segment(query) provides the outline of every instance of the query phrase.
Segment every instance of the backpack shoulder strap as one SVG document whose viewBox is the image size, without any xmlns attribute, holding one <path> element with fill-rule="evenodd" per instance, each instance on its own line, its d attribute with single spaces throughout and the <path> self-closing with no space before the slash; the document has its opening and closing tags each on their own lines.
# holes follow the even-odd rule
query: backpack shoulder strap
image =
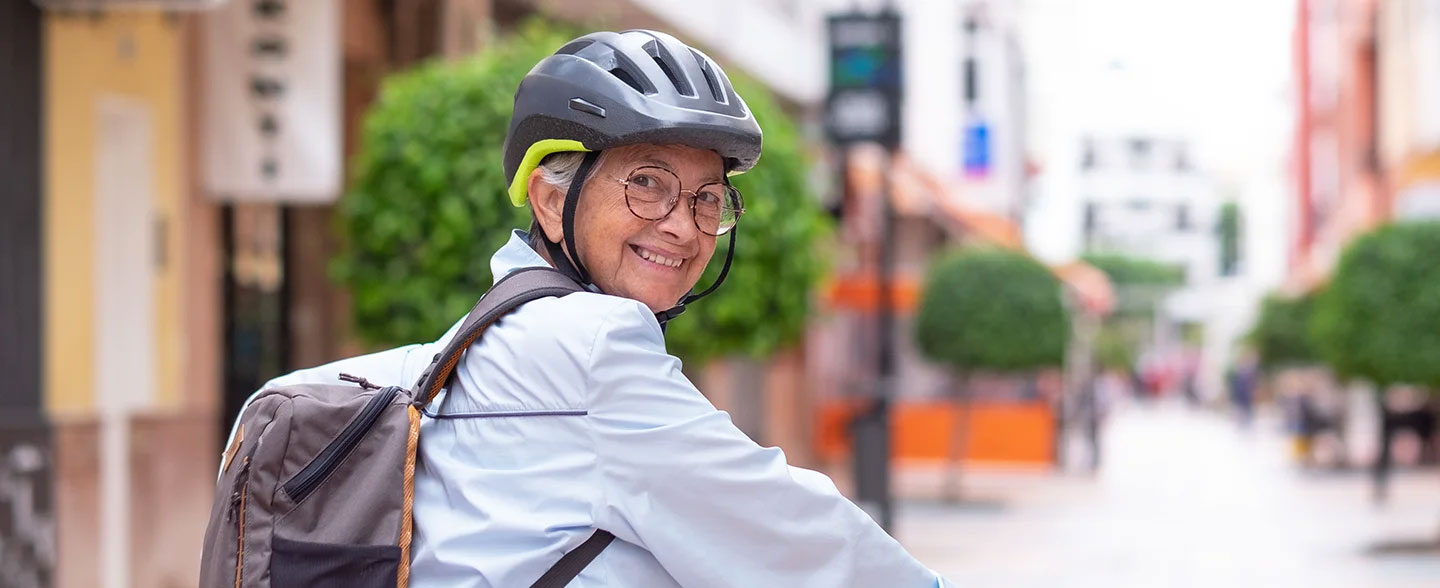
<svg viewBox="0 0 1440 588">
<path fill-rule="evenodd" d="M 566 554 L 539 579 L 529 588 L 563 588 L 571 581 L 587 566 L 613 541 L 614 537 L 609 531 L 597 530 L 582 544 Z"/>
<path fill-rule="evenodd" d="M 462 355 L 495 320 L 528 302 L 545 297 L 560 297 L 583 290 L 574 280 L 562 273 L 549 267 L 534 267 L 517 270 L 498 281 L 474 306 L 455 335 L 442 351 L 434 356 L 414 388 L 416 404 L 423 408 L 431 402 L 438 392 L 447 383 Z M 609 531 L 597 530 L 584 543 L 567 553 L 534 584 L 531 588 L 563 588 L 599 555 L 615 538 Z"/>
<path fill-rule="evenodd" d="M 528 302 L 545 297 L 561 297 L 581 290 L 580 286 L 568 277 L 550 267 L 532 267 L 514 271 L 500 280 L 477 301 L 457 332 L 442 351 L 436 354 L 414 387 L 414 402 L 421 407 L 425 407 L 446 384 L 463 354 L 495 320 Z"/>
</svg>

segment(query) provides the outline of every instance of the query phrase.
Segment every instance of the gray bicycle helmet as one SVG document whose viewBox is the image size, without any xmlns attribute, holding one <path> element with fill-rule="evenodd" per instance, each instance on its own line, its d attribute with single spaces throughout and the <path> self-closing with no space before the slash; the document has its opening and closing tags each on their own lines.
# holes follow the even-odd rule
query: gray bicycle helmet
<svg viewBox="0 0 1440 588">
<path fill-rule="evenodd" d="M 563 215 L 564 249 L 548 239 L 542 239 L 558 269 L 585 285 L 591 281 L 577 251 L 574 220 L 581 187 L 601 150 L 629 144 L 677 144 L 714 151 L 723 158 L 728 175 L 749 171 L 761 157 L 762 132 L 749 109 L 721 69 L 710 57 L 667 34 L 642 29 L 620 32 L 596 32 L 571 41 L 532 68 L 516 90 L 512 117 L 504 145 L 504 166 L 509 198 L 516 207 L 528 202 L 528 178 L 547 154 L 570 151 L 587 152 L 566 196 Z M 687 295 L 672 308 L 656 314 L 661 326 L 684 311 L 685 305 L 713 292 L 725 279 L 733 259 L 737 230 L 731 229 L 725 263 L 714 284 L 701 293 Z"/>
<path fill-rule="evenodd" d="M 504 146 L 504 165 L 509 197 L 515 206 L 525 205 L 528 176 L 548 154 L 565 151 L 597 151 L 617 146 L 637 143 L 676 144 L 711 150 L 721 155 L 729 172 L 738 173 L 752 168 L 761 155 L 762 131 L 720 67 L 705 54 L 664 33 L 642 29 L 619 32 L 596 32 L 573 40 L 536 65 L 521 82 L 515 94 L 513 114 Z"/>
</svg>

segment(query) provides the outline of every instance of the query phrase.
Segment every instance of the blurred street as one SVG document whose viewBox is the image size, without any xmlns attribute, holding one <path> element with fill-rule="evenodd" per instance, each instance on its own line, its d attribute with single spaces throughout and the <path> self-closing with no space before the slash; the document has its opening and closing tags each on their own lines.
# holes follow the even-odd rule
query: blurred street
<svg viewBox="0 0 1440 588">
<path fill-rule="evenodd" d="M 1440 517 L 1434 498 L 1440 487 L 1440 475 L 1431 470 L 1396 475 L 1389 505 L 1380 508 L 1370 504 L 1368 473 L 1358 470 L 1342 473 L 1301 471 L 1287 458 L 1288 444 L 1275 432 L 1274 419 L 1261 419 L 1249 435 L 1218 414 L 1196 412 L 1178 405 L 1130 406 L 1116 412 L 1107 431 L 1107 461 L 1096 477 L 983 469 L 966 471 L 965 493 L 975 505 L 951 506 L 935 501 L 908 501 L 899 510 L 899 538 L 916 556 L 961 586 L 1291 586 L 1386 587 L 1435 586 L 1440 574 L 1440 560 L 1431 555 L 1370 555 L 1365 551 L 1376 543 L 1414 541 L 1434 536 Z M 902 496 L 927 496 L 939 488 L 939 473 L 912 470 L 899 480 Z"/>
</svg>

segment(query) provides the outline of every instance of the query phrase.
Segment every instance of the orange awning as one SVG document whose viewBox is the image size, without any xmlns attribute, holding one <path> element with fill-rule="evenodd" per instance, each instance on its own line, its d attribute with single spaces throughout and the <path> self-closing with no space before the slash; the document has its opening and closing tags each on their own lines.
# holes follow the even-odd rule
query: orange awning
<svg viewBox="0 0 1440 588">
<path fill-rule="evenodd" d="M 946 225 L 991 244 L 1024 252 L 1024 240 L 1020 228 L 1008 217 L 971 205 L 965 201 L 963 190 L 957 182 L 944 180 L 900 152 L 891 157 L 874 145 L 851 148 L 848 154 L 847 180 L 863 201 L 872 202 L 884 188 L 884 173 L 890 173 L 890 201 L 899 215 L 932 217 Z M 1050 268 L 1086 312 L 1103 315 L 1112 311 L 1115 304 L 1114 290 L 1107 276 L 1099 270 L 1079 261 Z M 878 308 L 878 284 L 874 274 L 859 273 L 836 277 L 825 290 L 825 300 L 834 308 L 870 311 Z M 915 276 L 901 276 L 896 279 L 894 294 L 894 310 L 902 312 L 913 311 L 918 302 L 921 281 Z M 870 238 L 879 237 L 867 231 Z"/>
<path fill-rule="evenodd" d="M 1107 315 L 1114 310 L 1116 302 L 1115 292 L 1112 283 L 1104 272 L 1082 261 L 1078 261 L 1051 267 L 1051 271 L 1064 283 L 1081 307 L 1088 313 L 1100 316 Z"/>
</svg>

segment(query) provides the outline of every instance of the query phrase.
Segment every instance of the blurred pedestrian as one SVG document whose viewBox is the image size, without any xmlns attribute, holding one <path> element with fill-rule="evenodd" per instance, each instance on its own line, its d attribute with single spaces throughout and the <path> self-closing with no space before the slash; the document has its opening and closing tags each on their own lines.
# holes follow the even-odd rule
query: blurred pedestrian
<svg viewBox="0 0 1440 588">
<path fill-rule="evenodd" d="M 1258 359 L 1253 351 L 1246 350 L 1236 361 L 1227 374 L 1227 379 L 1231 402 L 1237 413 L 1240 424 L 1244 427 L 1249 427 L 1253 418 L 1255 389 L 1258 383 L 1259 373 Z"/>
<path fill-rule="evenodd" d="M 583 586 L 948 586 L 914 558 L 820 473 L 788 466 L 780 449 L 759 447 L 708 402 L 665 350 L 664 325 L 725 280 L 745 202 L 726 177 L 750 169 L 761 155 L 761 129 L 717 63 L 663 32 L 596 33 L 573 40 L 534 67 L 519 85 L 503 154 L 509 200 L 532 211 L 530 231 L 517 230 L 490 260 L 497 281 L 528 267 L 560 272 L 589 291 L 533 301 L 490 325 L 463 357 L 450 387 L 431 405 L 436 414 L 422 421 L 415 481 L 412 586 L 528 586 L 564 554 L 598 538 L 602 551 L 577 577 Z M 410 385 L 459 327 L 438 340 L 329 364 L 276 379 L 271 385 L 332 380 L 345 371 L 381 384 Z M 691 294 L 724 234 L 731 244 L 715 284 L 699 294 Z"/>
<path fill-rule="evenodd" d="M 1103 426 L 1116 403 L 1129 394 L 1130 384 L 1126 374 L 1116 369 L 1106 369 L 1086 385 L 1087 428 L 1086 433 L 1091 449 L 1090 460 L 1090 471 L 1098 470 L 1102 462 L 1103 450 Z"/>
</svg>

